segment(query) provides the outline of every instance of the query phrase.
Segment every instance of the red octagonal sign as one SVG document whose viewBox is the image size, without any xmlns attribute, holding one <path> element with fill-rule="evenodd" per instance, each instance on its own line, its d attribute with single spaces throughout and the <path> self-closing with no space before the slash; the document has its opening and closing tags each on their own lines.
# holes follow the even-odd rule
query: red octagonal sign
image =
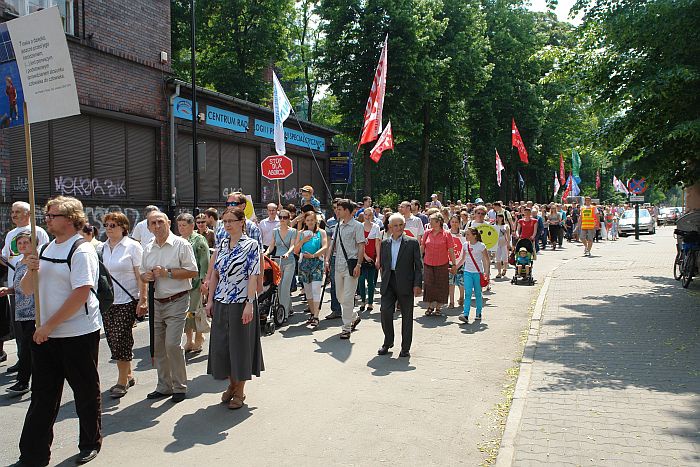
<svg viewBox="0 0 700 467">
<path fill-rule="evenodd" d="M 263 177 L 272 180 L 276 180 L 285 179 L 293 173 L 293 164 L 291 159 L 284 155 L 269 155 L 261 163 L 261 172 Z"/>
</svg>

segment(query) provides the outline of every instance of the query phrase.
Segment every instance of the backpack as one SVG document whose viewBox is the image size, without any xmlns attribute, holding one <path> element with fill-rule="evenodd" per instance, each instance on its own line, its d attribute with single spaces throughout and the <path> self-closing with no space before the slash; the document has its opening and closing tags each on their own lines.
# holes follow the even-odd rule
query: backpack
<svg viewBox="0 0 700 467">
<path fill-rule="evenodd" d="M 114 301 L 114 289 L 112 279 L 110 275 L 102 261 L 102 256 L 98 252 L 98 262 L 99 268 L 97 290 L 91 287 L 91 291 L 98 299 L 100 312 L 105 314 Z M 84 238 L 80 238 L 75 241 L 71 247 L 66 259 L 60 259 L 44 257 L 43 254 L 49 243 L 42 246 L 40 252 L 39 259 L 58 264 L 66 264 L 71 271 L 71 263 L 73 254 L 79 246 L 86 242 Z M 84 306 L 87 315 L 88 314 L 87 301 Z"/>
</svg>

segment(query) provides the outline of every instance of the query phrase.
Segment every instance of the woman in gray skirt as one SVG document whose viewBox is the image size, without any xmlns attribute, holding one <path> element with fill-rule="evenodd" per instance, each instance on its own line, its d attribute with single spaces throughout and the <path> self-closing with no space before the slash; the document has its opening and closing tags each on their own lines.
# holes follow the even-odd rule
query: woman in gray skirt
<svg viewBox="0 0 700 467">
<path fill-rule="evenodd" d="M 258 276 L 260 272 L 260 248 L 257 241 L 247 236 L 245 232 L 245 213 L 239 208 L 227 208 L 222 217 L 224 228 L 230 237 L 224 239 L 212 258 L 214 264 L 209 283 L 209 298 L 206 308 L 207 315 L 212 319 L 207 373 L 218 379 L 229 378 L 229 386 L 222 396 L 222 402 L 227 402 L 230 409 L 241 408 L 245 399 L 244 388 L 245 382 L 251 379 L 253 374 L 259 377 L 264 368 L 260 339 L 259 317 L 253 304 L 256 294 Z"/>
</svg>

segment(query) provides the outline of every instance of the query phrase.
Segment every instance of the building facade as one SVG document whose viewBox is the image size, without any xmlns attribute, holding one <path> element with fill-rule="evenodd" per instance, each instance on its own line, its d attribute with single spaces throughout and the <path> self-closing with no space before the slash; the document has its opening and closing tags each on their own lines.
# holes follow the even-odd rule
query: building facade
<svg viewBox="0 0 700 467">
<path fill-rule="evenodd" d="M 74 196 L 84 202 L 90 223 L 102 229 L 102 217 L 109 211 L 120 210 L 126 213 L 133 225 L 141 219 L 143 207 L 151 203 L 175 212 L 192 208 L 192 159 L 191 116 L 184 113 L 191 89 L 173 77 L 169 58 L 171 54 L 170 0 L 10 0 L 0 3 L 0 16 L 4 21 L 56 4 L 61 12 L 75 75 L 81 115 L 36 124 L 31 127 L 36 201 L 41 206 L 49 197 L 61 194 Z M 226 192 L 241 188 L 259 205 L 277 197 L 271 184 L 260 180 L 260 160 L 274 151 L 274 146 L 264 133 L 272 121 L 272 110 L 216 93 L 202 90 L 198 95 L 198 109 L 213 109 L 209 119 L 206 114 L 198 126 L 199 139 L 206 149 L 199 179 L 199 207 L 223 207 Z M 12 202 L 29 198 L 23 128 L 14 127 L 0 131 L 0 231 L 4 233 L 11 227 L 9 213 Z M 283 202 L 298 201 L 298 187 L 307 184 L 322 186 L 328 170 L 327 161 L 333 130 L 305 124 L 303 133 L 318 139 L 313 142 L 320 169 L 313 170 L 311 152 L 308 147 L 294 145 L 296 134 L 292 134 L 288 152 L 295 160 L 295 174 L 282 185 Z M 235 126 L 235 118 L 248 122 L 246 127 Z"/>
</svg>

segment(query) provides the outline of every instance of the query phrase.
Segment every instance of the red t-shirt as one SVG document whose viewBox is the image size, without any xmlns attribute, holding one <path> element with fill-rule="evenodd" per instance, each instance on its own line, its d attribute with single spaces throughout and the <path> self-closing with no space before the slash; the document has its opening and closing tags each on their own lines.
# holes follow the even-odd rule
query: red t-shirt
<svg viewBox="0 0 700 467">
<path fill-rule="evenodd" d="M 452 236 L 449 232 L 443 230 L 439 233 L 436 233 L 429 229 L 422 238 L 422 241 L 425 249 L 424 260 L 424 264 L 431 266 L 440 266 L 449 263 L 449 249 L 453 247 L 454 244 Z"/>
<path fill-rule="evenodd" d="M 366 255 L 374 260 L 375 258 L 376 260 L 376 250 L 375 239 L 371 239 L 366 242 L 365 247 L 365 255 Z M 368 237 L 371 232 L 372 231 L 366 231 L 365 229 L 364 233 L 365 239 L 368 239 Z"/>
<path fill-rule="evenodd" d="M 529 239 L 533 237 L 536 231 L 538 223 L 536 219 L 532 218 L 531 217 L 529 221 L 524 218 L 517 221 L 520 226 L 521 226 L 521 230 L 520 237 Z"/>
</svg>

